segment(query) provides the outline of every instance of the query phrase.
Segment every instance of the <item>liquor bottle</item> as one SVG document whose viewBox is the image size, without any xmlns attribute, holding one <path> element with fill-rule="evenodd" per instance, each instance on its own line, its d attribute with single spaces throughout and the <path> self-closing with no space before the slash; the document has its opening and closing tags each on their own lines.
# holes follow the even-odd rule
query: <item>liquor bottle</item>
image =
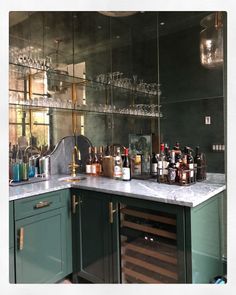
<svg viewBox="0 0 236 295">
<path fill-rule="evenodd" d="M 179 166 L 178 171 L 178 180 L 180 184 L 185 185 L 189 183 L 189 168 L 187 162 L 187 154 L 184 154 L 182 158 L 182 161 Z"/>
<path fill-rule="evenodd" d="M 164 148 L 165 155 L 166 157 L 166 161 L 170 163 L 171 161 L 171 155 L 169 147 L 167 143 L 165 143 Z"/>
<path fill-rule="evenodd" d="M 93 161 L 92 154 L 92 149 L 93 148 L 89 147 L 88 152 L 88 157 L 86 161 L 86 174 L 91 175 L 92 175 L 92 165 Z"/>
<path fill-rule="evenodd" d="M 24 154 L 22 160 L 22 179 L 23 181 L 27 181 L 29 178 L 29 159 L 27 153 L 24 152 Z"/>
<path fill-rule="evenodd" d="M 186 152 L 187 156 L 187 161 L 188 167 L 190 171 L 189 175 L 190 179 L 191 184 L 192 183 L 195 182 L 194 164 L 194 159 L 191 153 L 191 149 L 189 147 L 185 147 Z"/>
<path fill-rule="evenodd" d="M 174 152 L 175 150 L 175 160 L 177 168 L 178 168 L 182 160 L 182 155 L 180 147 L 179 142 L 176 142 L 174 147 L 173 148 Z"/>
<path fill-rule="evenodd" d="M 120 147 L 117 147 L 114 158 L 114 171 L 113 175 L 114 179 L 121 180 L 122 178 L 122 159 L 120 149 Z"/>
<path fill-rule="evenodd" d="M 152 153 L 151 166 L 151 175 L 156 177 L 157 176 L 158 168 L 157 170 L 158 166 L 157 155 L 154 153 Z"/>
<path fill-rule="evenodd" d="M 177 171 L 175 160 L 175 153 L 173 150 L 171 153 L 171 159 L 168 170 L 168 181 L 171 185 L 172 184 L 176 182 L 176 173 L 177 175 L 176 171 Z"/>
<path fill-rule="evenodd" d="M 194 166 L 196 169 L 198 165 L 199 167 L 201 164 L 201 159 L 199 149 L 200 149 L 199 146 L 196 146 L 195 151 L 194 162 Z"/>
<path fill-rule="evenodd" d="M 99 148 L 98 157 L 98 161 L 100 165 L 100 170 L 99 174 L 101 175 L 102 174 L 103 160 L 103 146 L 100 146 Z"/>
<path fill-rule="evenodd" d="M 111 154 L 110 147 L 107 143 L 107 146 L 105 148 L 105 153 L 104 151 L 105 156 L 110 156 Z"/>
<path fill-rule="evenodd" d="M 199 181 L 205 180 L 206 178 L 206 158 L 204 153 L 200 153 L 199 148 L 199 146 L 197 146 L 194 158 L 194 162 L 195 168 L 197 168 L 196 180 Z"/>
<path fill-rule="evenodd" d="M 124 152 L 124 157 L 122 171 L 122 180 L 125 181 L 130 181 L 131 179 L 131 167 L 129 157 L 129 150 L 130 149 L 126 148 L 124 150 L 125 154 Z"/>
<path fill-rule="evenodd" d="M 160 154 L 158 158 L 158 170 L 157 181 L 160 182 L 167 182 L 168 180 L 168 167 L 169 163 L 166 160 L 165 154 L 164 151 L 164 145 L 162 142 L 160 150 Z"/>
<path fill-rule="evenodd" d="M 94 152 L 92 166 L 91 164 L 92 170 L 92 175 L 97 176 L 99 175 L 101 170 L 101 166 L 98 160 L 97 149 L 97 147 L 94 147 Z"/>
</svg>

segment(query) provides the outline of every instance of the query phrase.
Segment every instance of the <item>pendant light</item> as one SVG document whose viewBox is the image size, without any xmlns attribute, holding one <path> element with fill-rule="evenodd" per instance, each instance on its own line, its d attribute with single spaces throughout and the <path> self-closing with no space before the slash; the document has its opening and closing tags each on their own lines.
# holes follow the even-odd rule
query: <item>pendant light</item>
<svg viewBox="0 0 236 295">
<path fill-rule="evenodd" d="M 201 64 L 205 67 L 209 69 L 220 68 L 223 64 L 223 27 L 222 12 L 215 12 L 203 18 L 200 23 L 204 28 L 200 33 L 200 56 Z"/>
</svg>

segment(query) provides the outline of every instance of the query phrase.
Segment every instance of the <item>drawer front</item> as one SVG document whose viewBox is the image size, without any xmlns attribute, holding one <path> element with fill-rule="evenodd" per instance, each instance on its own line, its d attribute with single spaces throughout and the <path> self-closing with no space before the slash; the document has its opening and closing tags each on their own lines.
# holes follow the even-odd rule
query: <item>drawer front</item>
<svg viewBox="0 0 236 295">
<path fill-rule="evenodd" d="M 53 192 L 40 195 L 30 197 L 15 201 L 15 218 L 16 220 L 31 216 L 49 211 L 53 209 L 59 208 L 65 206 L 66 204 L 66 198 L 64 198 L 64 191 L 57 191 Z"/>
</svg>

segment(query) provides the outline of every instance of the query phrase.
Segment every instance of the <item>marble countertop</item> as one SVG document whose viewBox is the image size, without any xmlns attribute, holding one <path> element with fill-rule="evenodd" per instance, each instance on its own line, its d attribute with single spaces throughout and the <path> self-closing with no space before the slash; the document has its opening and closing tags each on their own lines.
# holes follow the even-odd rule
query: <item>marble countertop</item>
<svg viewBox="0 0 236 295">
<path fill-rule="evenodd" d="M 123 196 L 148 200 L 179 205 L 191 207 L 194 207 L 198 205 L 226 189 L 224 174 L 209 173 L 207 176 L 207 180 L 188 186 L 183 186 L 163 184 L 158 184 L 155 179 L 145 180 L 141 180 L 133 179 L 128 182 L 111 179 L 103 177 L 96 177 L 84 175 L 83 176 L 87 177 L 79 182 L 66 182 L 58 179 L 68 176 L 69 175 L 57 175 L 51 176 L 49 180 L 30 184 L 23 184 L 15 187 L 10 186 L 9 191 L 9 199 L 10 201 L 54 191 L 69 188 L 77 188 L 101 192 Z"/>
</svg>

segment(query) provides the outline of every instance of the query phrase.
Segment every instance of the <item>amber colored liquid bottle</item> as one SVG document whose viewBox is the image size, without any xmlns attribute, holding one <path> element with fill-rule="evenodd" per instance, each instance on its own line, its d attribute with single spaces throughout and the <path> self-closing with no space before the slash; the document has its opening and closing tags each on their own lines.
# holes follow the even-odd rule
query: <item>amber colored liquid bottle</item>
<svg viewBox="0 0 236 295">
<path fill-rule="evenodd" d="M 98 157 L 98 161 L 100 165 L 99 169 L 100 168 L 99 174 L 102 175 L 103 170 L 102 172 L 103 162 L 103 154 L 104 156 L 103 150 L 103 146 L 100 146 L 99 148 Z"/>
</svg>

